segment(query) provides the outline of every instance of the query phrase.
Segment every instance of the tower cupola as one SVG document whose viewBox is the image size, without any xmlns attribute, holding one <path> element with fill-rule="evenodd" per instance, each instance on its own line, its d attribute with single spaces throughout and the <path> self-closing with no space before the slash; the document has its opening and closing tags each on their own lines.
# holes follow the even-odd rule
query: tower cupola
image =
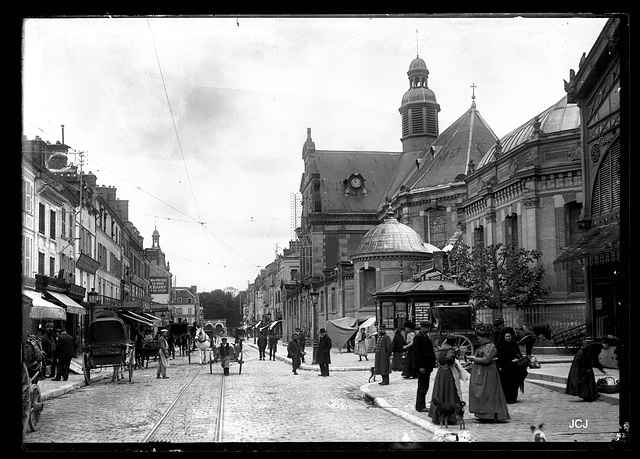
<svg viewBox="0 0 640 459">
<path fill-rule="evenodd" d="M 403 152 L 425 149 L 439 136 L 438 115 L 440 108 L 434 93 L 428 86 L 429 71 L 424 60 L 417 55 L 410 65 L 407 73 L 409 81 L 409 88 L 402 98 L 400 110 L 402 122 L 402 134 Z"/>
</svg>

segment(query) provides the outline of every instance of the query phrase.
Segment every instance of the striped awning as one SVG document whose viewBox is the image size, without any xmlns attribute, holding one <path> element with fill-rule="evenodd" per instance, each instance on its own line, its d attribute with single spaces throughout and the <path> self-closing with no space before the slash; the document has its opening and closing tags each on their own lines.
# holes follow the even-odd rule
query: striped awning
<svg viewBox="0 0 640 459">
<path fill-rule="evenodd" d="M 32 300 L 32 304 L 30 318 L 35 319 L 43 319 L 66 320 L 66 310 L 42 298 L 42 294 L 39 292 L 22 289 L 22 293 Z"/>
<path fill-rule="evenodd" d="M 50 295 L 58 301 L 66 306 L 67 312 L 80 315 L 86 315 L 87 312 L 85 308 L 76 302 L 66 295 L 62 293 L 50 291 L 46 291 L 45 294 Z"/>
<path fill-rule="evenodd" d="M 129 311 L 120 311 L 119 314 L 120 316 L 152 327 L 156 325 L 144 317 L 133 312 Z"/>
<path fill-rule="evenodd" d="M 155 321 L 161 321 L 162 319 L 151 314 L 149 313 L 143 312 L 139 314 L 141 315 L 148 320 Z"/>
</svg>

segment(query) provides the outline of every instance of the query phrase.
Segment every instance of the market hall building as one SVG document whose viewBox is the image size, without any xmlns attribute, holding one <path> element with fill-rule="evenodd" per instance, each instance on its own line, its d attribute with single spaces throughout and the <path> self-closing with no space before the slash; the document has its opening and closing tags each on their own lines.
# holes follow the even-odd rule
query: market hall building
<svg viewBox="0 0 640 459">
<path fill-rule="evenodd" d="M 458 239 L 470 246 L 480 240 L 486 244 L 514 242 L 524 249 L 541 251 L 544 255 L 538 262 L 546 271 L 543 285 L 551 292 L 526 311 L 503 311 L 508 325 L 519 325 L 531 321 L 548 322 L 556 330 L 583 323 L 589 315 L 586 299 L 588 284 L 578 260 L 567 260 L 564 269 L 558 269 L 556 261 L 568 247 L 580 240 L 582 232 L 576 221 L 585 211 L 587 200 L 584 183 L 582 122 L 584 115 L 570 94 L 550 103 L 548 108 L 499 139 L 480 115 L 473 86 L 470 109 L 441 133 L 438 121 L 439 103 L 435 91 L 428 86 L 429 71 L 423 59 L 416 57 L 409 65 L 409 89 L 401 99 L 399 126 L 402 148 L 399 152 L 319 150 L 309 128 L 303 147 L 304 172 L 301 180 L 302 210 L 300 232 L 300 280 L 297 291 L 298 314 L 285 312 L 283 319 L 284 334 L 290 334 L 296 327 L 307 328 L 314 336 L 327 320 L 343 317 L 366 317 L 376 310 L 372 294 L 400 280 L 409 279 L 439 262 L 446 264 L 446 253 Z M 385 267 L 358 261 L 360 244 L 369 232 L 389 218 L 389 207 L 394 218 L 414 231 L 429 253 L 424 256 L 420 247 L 408 262 L 406 252 L 395 258 L 386 254 Z M 311 311 L 307 323 L 299 322 L 303 309 Z M 395 262 L 396 270 L 388 269 Z"/>
</svg>

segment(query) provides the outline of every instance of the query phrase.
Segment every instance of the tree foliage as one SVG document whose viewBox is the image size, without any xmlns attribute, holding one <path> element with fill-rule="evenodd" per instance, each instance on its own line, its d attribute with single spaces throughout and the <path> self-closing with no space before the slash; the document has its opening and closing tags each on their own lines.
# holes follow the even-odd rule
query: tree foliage
<svg viewBox="0 0 640 459">
<path fill-rule="evenodd" d="M 200 304 L 203 309 L 203 316 L 205 321 L 209 321 L 219 319 L 226 319 L 227 328 L 239 327 L 242 323 L 242 314 L 239 295 L 234 297 L 229 293 L 218 289 L 210 292 L 205 292 L 199 293 Z"/>
<path fill-rule="evenodd" d="M 503 307 L 523 308 L 541 296 L 548 294 L 549 290 L 542 287 L 542 282 L 545 272 L 543 266 L 536 266 L 536 262 L 542 255 L 541 251 L 533 250 L 529 251 L 511 244 L 507 245 L 499 244 L 486 246 L 480 242 L 471 249 L 459 240 L 449 254 L 449 269 L 446 274 L 451 278 L 455 276 L 459 285 L 469 288 L 473 291 L 472 298 L 479 308 L 501 309 Z"/>
</svg>

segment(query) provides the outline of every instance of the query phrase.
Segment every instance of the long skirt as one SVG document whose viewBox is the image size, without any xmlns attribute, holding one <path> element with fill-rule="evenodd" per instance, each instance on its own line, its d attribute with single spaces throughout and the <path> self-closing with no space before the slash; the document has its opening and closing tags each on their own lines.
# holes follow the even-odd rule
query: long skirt
<svg viewBox="0 0 640 459">
<path fill-rule="evenodd" d="M 392 371 L 402 371 L 404 368 L 402 361 L 403 352 L 394 352 L 392 355 L 392 368 L 391 366 Z"/>
<path fill-rule="evenodd" d="M 588 401 L 596 400 L 599 396 L 597 391 L 593 369 L 591 366 L 587 367 L 581 366 L 574 357 L 567 379 L 567 383 L 565 391 L 566 394 L 571 395 L 578 396 Z"/>
<path fill-rule="evenodd" d="M 435 400 L 449 404 L 459 404 L 461 400 L 458 394 L 455 381 L 455 376 L 451 367 L 439 367 L 435 376 L 431 402 L 428 414 L 434 424 L 438 425 L 442 422 L 449 425 L 453 425 L 457 423 L 456 414 L 448 415 L 443 421 L 437 411 Z"/>
</svg>

